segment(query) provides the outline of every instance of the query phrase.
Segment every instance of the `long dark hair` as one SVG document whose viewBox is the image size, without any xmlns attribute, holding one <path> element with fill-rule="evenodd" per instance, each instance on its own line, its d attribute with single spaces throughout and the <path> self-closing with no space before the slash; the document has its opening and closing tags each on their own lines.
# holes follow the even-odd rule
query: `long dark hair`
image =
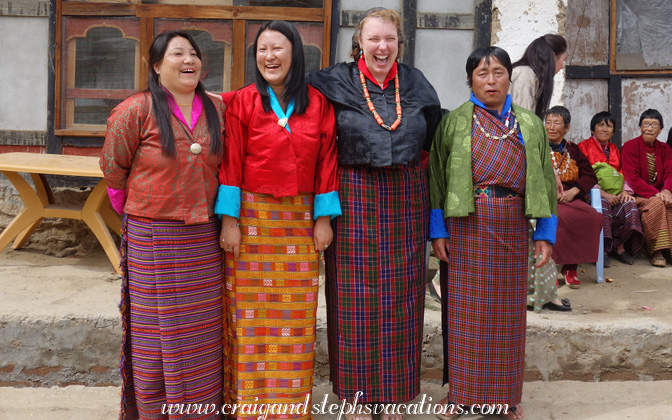
<svg viewBox="0 0 672 420">
<path fill-rule="evenodd" d="M 188 33 L 180 31 L 165 31 L 155 38 L 149 50 L 149 69 L 148 84 L 152 99 L 153 109 L 160 133 L 162 151 L 164 155 L 172 157 L 176 154 L 175 140 L 170 120 L 172 112 L 169 107 L 166 93 L 160 83 L 159 75 L 154 71 L 154 66 L 163 60 L 169 42 L 176 37 L 186 38 L 194 49 L 199 59 L 202 59 L 201 51 L 193 39 Z M 210 154 L 215 155 L 220 154 L 222 150 L 221 138 L 223 130 L 220 126 L 218 111 L 207 94 L 203 84 L 199 81 L 195 91 L 202 101 L 210 136 Z"/>
<path fill-rule="evenodd" d="M 280 20 L 275 20 L 264 23 L 259 30 L 257 34 L 253 45 L 253 49 L 255 56 L 255 66 L 254 81 L 258 91 L 261 96 L 262 104 L 265 112 L 271 112 L 270 99 L 268 92 L 268 83 L 263 77 L 256 65 L 256 55 L 258 39 L 265 30 L 271 30 L 278 31 L 288 39 L 292 46 L 292 57 L 291 66 L 285 81 L 285 89 L 282 95 L 282 100 L 288 104 L 293 98 L 295 102 L 295 112 L 298 114 L 304 114 L 309 103 L 308 90 L 305 81 L 305 60 L 302 40 L 298 32 L 294 26 L 288 22 Z"/>
<path fill-rule="evenodd" d="M 553 91 L 553 80 L 555 73 L 555 56 L 559 56 L 567 51 L 567 45 L 565 40 L 562 36 L 554 34 L 547 34 L 536 39 L 527 47 L 522 58 L 513 64 L 514 68 L 520 66 L 527 66 L 531 67 L 537 77 L 539 85 L 536 95 L 536 107 L 534 111 L 542 120 L 549 106 Z"/>
</svg>

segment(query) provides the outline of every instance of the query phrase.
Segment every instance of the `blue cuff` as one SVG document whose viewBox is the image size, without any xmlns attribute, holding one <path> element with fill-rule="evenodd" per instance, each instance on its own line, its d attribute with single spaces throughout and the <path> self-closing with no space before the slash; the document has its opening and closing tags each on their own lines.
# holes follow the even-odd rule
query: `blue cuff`
<svg viewBox="0 0 672 420">
<path fill-rule="evenodd" d="M 314 199 L 313 217 L 316 221 L 318 217 L 329 216 L 333 219 L 338 216 L 342 215 L 339 196 L 337 191 L 332 191 L 332 192 L 316 195 Z"/>
<path fill-rule="evenodd" d="M 239 187 L 235 187 L 224 185 L 219 185 L 214 211 L 214 213 L 220 216 L 225 215 L 238 219 L 240 214 L 241 198 L 241 191 Z"/>
<path fill-rule="evenodd" d="M 449 236 L 443 215 L 443 210 L 439 209 L 434 209 L 430 211 L 430 221 L 429 230 L 430 240 L 441 238 L 449 238 Z"/>
<path fill-rule="evenodd" d="M 548 242 L 552 245 L 554 245 L 556 241 L 556 233 L 558 222 L 558 218 L 553 214 L 550 218 L 537 218 L 537 224 L 536 229 L 533 235 L 533 240 L 536 241 L 543 240 Z"/>
</svg>

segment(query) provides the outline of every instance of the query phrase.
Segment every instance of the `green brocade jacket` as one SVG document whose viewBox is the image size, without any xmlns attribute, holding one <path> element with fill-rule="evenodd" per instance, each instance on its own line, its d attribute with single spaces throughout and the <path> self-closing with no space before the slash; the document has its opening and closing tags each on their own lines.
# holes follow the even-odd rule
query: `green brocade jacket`
<svg viewBox="0 0 672 420">
<path fill-rule="evenodd" d="M 464 217 L 475 211 L 472 174 L 472 147 L 471 138 L 474 103 L 468 101 L 445 116 L 436 130 L 430 154 L 429 169 L 429 180 L 431 209 L 442 209 L 444 218 L 453 217 Z M 543 123 L 536 115 L 513 104 L 512 110 L 518 121 L 525 145 L 526 159 L 525 215 L 529 218 L 550 218 L 552 213 L 557 216 L 557 205 L 556 184 L 550 154 L 549 141 Z"/>
</svg>

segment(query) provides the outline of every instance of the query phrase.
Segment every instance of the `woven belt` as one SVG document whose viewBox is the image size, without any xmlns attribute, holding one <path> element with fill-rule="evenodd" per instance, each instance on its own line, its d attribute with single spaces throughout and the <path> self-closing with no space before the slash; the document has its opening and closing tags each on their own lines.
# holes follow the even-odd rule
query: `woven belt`
<svg viewBox="0 0 672 420">
<path fill-rule="evenodd" d="M 508 188 L 496 185 L 475 185 L 473 189 L 474 193 L 474 197 L 485 198 L 513 198 L 519 196 L 516 192 Z"/>
</svg>

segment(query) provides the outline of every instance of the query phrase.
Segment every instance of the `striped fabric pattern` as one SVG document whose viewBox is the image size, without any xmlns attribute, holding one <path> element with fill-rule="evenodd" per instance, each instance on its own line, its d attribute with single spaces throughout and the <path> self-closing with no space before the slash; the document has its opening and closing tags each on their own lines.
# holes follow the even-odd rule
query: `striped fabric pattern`
<svg viewBox="0 0 672 420">
<path fill-rule="evenodd" d="M 655 182 L 657 178 L 657 174 L 656 157 L 655 153 L 646 153 L 647 161 L 648 176 L 651 183 L 655 183 Z"/>
<path fill-rule="evenodd" d="M 425 169 L 419 163 L 381 168 L 358 166 L 344 166 L 339 168 L 339 186 L 343 215 L 332 221 L 335 239 L 326 254 L 328 323 L 330 372 L 335 394 L 341 399 L 353 399 L 358 390 L 364 393 L 359 402 L 402 402 L 414 398 L 420 391 L 420 365 L 426 273 L 426 243 L 428 236 L 428 194 Z"/>
<path fill-rule="evenodd" d="M 526 285 L 528 261 L 528 222 L 524 215 L 524 198 L 520 196 L 513 198 L 476 198 L 475 212 L 466 217 L 449 218 L 447 225 L 450 234 L 449 245 L 449 264 L 441 264 L 442 314 L 444 341 L 444 381 L 449 382 L 449 401 L 459 404 L 519 404 L 522 394 L 526 320 Z M 472 128 L 472 148 L 473 180 L 476 185 L 501 185 L 521 193 L 525 190 L 525 149 L 515 138 L 502 140 L 486 139 L 480 131 Z M 509 130 L 493 117 L 477 107 L 475 111 L 482 124 L 487 121 L 487 132 L 497 136 Z"/>
<path fill-rule="evenodd" d="M 647 251 L 651 254 L 657 251 L 672 248 L 672 208 L 666 207 L 660 198 L 654 196 L 647 199 L 642 197 L 636 197 L 636 203 L 641 215 L 641 222 L 644 233 Z"/>
<path fill-rule="evenodd" d="M 319 255 L 315 250 L 312 237 L 313 221 L 312 216 L 313 194 L 279 198 L 271 196 L 243 191 L 240 218 L 242 238 L 239 260 L 235 260 L 232 253 L 226 253 L 224 305 L 225 309 L 224 341 L 225 345 L 224 400 L 230 404 L 303 404 L 311 393 L 313 380 L 316 328 L 316 316 L 319 281 Z M 310 419 L 310 405 L 307 412 L 268 415 L 267 419 Z M 248 406 L 247 411 L 239 411 L 232 419 L 257 419 L 259 414 L 253 416 L 255 406 Z"/>
<path fill-rule="evenodd" d="M 219 419 L 216 414 L 162 414 L 163 404 L 211 404 L 218 409 L 222 401 L 222 267 L 221 250 L 219 246 L 219 223 L 215 218 L 205 223 L 187 225 L 178 221 L 151 220 L 128 215 L 125 222 L 124 248 L 126 273 L 122 289 L 122 315 L 124 330 L 122 352 L 122 403 L 120 420 L 147 419 Z"/>
<path fill-rule="evenodd" d="M 602 198 L 603 233 L 604 241 L 604 252 L 610 252 L 615 251 L 621 244 L 626 245 L 626 249 L 634 256 L 643 248 L 645 241 L 642 227 L 637 206 L 635 201 L 620 203 L 612 206 L 606 199 Z"/>
</svg>

